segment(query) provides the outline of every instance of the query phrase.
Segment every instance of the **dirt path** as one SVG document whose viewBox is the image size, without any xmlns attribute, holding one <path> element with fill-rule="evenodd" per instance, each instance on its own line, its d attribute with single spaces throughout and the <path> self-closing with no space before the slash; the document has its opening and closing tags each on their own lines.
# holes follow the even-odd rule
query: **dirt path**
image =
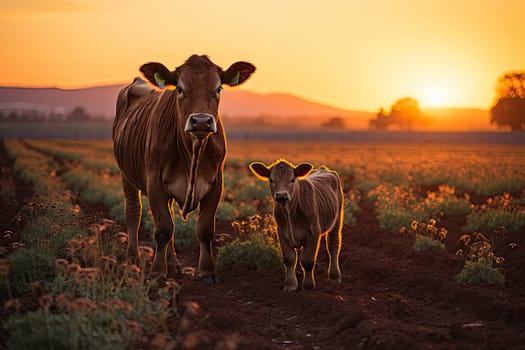
<svg viewBox="0 0 525 350">
<path fill-rule="evenodd" d="M 435 349 L 525 349 L 525 258 L 523 237 L 508 237 L 522 249 L 502 252 L 508 261 L 504 266 L 507 282 L 505 287 L 486 285 L 466 285 L 455 282 L 454 277 L 462 268 L 464 262 L 454 255 L 454 243 L 460 235 L 457 217 L 446 220 L 441 224 L 449 229 L 446 252 L 415 252 L 410 237 L 397 233 L 393 234 L 380 229 L 374 215 L 372 202 L 362 201 L 356 227 L 344 229 L 341 257 L 342 284 L 330 284 L 327 279 L 327 255 L 323 247 L 320 251 L 316 274 L 317 286 L 315 290 L 286 293 L 282 292 L 283 274 L 247 270 L 238 266 L 220 273 L 220 284 L 211 286 L 185 275 L 180 281 L 181 291 L 178 297 L 178 317 L 172 317 L 167 329 L 179 342 L 179 347 L 185 349 Z M 17 198 L 17 202 L 2 203 L 2 228 L 7 227 L 23 198 Z M 184 266 L 195 266 L 197 262 L 197 248 L 179 252 L 179 258 Z M 15 181 L 17 196 L 29 196 L 30 192 L 23 183 Z M 90 211 L 105 212 L 98 206 L 82 206 L 89 216 Z M 4 154 L 0 151 L 1 166 L 12 166 Z M 221 223 L 219 227 L 225 232 L 231 233 L 227 224 Z M 502 250 L 507 242 L 502 242 Z"/>
<path fill-rule="evenodd" d="M 525 337 L 522 330 L 525 325 L 525 299 L 522 290 L 515 288 L 501 288 L 488 285 L 469 286 L 455 282 L 454 277 L 462 268 L 464 262 L 449 253 L 439 252 L 418 253 L 412 247 L 413 241 L 405 235 L 388 233 L 379 229 L 370 203 L 362 203 L 363 213 L 359 216 L 357 227 L 343 230 L 344 244 L 341 254 L 342 284 L 331 285 L 326 278 L 327 254 L 321 250 L 316 270 L 317 286 L 316 290 L 287 293 L 281 292 L 283 276 L 279 274 L 249 271 L 239 268 L 221 273 L 221 284 L 209 287 L 188 278 L 181 281 L 180 308 L 182 312 L 190 305 L 199 306 L 191 318 L 191 324 L 182 332 L 191 337 L 187 348 L 208 348 L 220 341 L 241 344 L 239 348 L 342 349 L 404 349 L 431 348 L 484 349 L 525 347 Z M 195 263 L 196 255 L 183 252 L 180 259 L 190 264 Z M 172 328 L 181 327 L 181 323 L 174 320 Z"/>
</svg>

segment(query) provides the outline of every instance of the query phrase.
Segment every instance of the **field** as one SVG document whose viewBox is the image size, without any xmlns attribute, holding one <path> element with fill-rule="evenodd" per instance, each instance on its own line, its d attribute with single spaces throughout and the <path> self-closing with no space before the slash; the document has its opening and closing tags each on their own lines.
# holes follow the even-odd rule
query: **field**
<svg viewBox="0 0 525 350">
<path fill-rule="evenodd" d="M 105 349 L 493 349 L 524 348 L 525 341 L 525 148 L 521 146 L 433 144 L 229 141 L 225 176 L 225 188 L 217 215 L 216 252 L 220 284 L 207 286 L 194 276 L 199 253 L 193 233 L 194 214 L 186 224 L 177 218 L 175 243 L 183 271 L 176 280 L 151 281 L 146 278 L 152 251 L 152 222 L 145 197 L 141 235 L 142 266 L 125 264 L 125 243 L 128 237 L 123 232 L 123 199 L 118 168 L 114 162 L 111 142 L 86 140 L 4 139 L 0 152 L 1 183 L 0 295 L 2 299 L 0 348 Z M 341 256 L 342 283 L 333 285 L 327 278 L 328 259 L 323 243 L 319 252 L 315 290 L 282 291 L 284 275 L 279 259 L 267 184 L 255 178 L 246 167 L 252 160 L 271 162 L 279 158 L 328 166 L 340 172 L 345 194 L 345 223 Z"/>
</svg>

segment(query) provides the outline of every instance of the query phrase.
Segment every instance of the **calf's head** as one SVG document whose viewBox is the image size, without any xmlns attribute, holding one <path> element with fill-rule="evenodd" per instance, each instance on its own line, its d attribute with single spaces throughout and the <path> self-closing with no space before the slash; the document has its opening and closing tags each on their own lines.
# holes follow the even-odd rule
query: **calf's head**
<svg viewBox="0 0 525 350">
<path fill-rule="evenodd" d="M 255 70 L 254 66 L 247 62 L 237 62 L 233 64 L 225 71 L 214 63 L 206 56 L 193 55 L 182 65 L 171 71 L 162 64 L 157 62 L 151 62 L 143 65 L 139 68 L 149 82 L 161 89 L 176 89 L 177 97 L 177 109 L 184 127 L 184 131 L 198 138 L 204 138 L 211 134 L 217 132 L 218 109 L 222 85 L 236 86 L 246 81 Z"/>
<path fill-rule="evenodd" d="M 272 198 L 279 204 L 284 205 L 292 199 L 296 188 L 296 179 L 307 176 L 314 167 L 308 163 L 301 163 L 296 166 L 282 158 L 269 165 L 267 165 L 261 162 L 252 162 L 249 166 L 250 170 L 259 178 L 263 180 L 269 181 Z"/>
</svg>

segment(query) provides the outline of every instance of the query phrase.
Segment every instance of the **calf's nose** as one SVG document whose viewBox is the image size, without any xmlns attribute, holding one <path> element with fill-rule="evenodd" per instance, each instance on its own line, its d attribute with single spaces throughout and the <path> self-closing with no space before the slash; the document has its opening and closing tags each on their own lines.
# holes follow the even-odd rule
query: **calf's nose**
<svg viewBox="0 0 525 350">
<path fill-rule="evenodd" d="M 288 202 L 286 201 L 290 200 L 290 196 L 288 192 L 286 191 L 279 191 L 275 193 L 274 196 L 275 201 L 276 201 L 282 204 L 283 203 Z"/>
</svg>

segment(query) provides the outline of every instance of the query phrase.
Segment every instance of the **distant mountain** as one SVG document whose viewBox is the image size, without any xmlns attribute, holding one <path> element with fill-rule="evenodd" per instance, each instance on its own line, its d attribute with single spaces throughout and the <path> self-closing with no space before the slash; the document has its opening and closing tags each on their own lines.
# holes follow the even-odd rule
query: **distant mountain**
<svg viewBox="0 0 525 350">
<path fill-rule="evenodd" d="M 220 112 L 228 127 L 249 128 L 257 127 L 271 129 L 277 127 L 297 129 L 312 128 L 318 128 L 323 125 L 337 129 L 368 130 L 368 120 L 374 117 L 374 113 L 340 109 L 324 104 L 314 102 L 289 94 L 280 93 L 268 94 L 261 94 L 238 89 L 232 89 L 226 88 L 222 94 Z M 0 88 L 0 111 L 29 111 L 36 110 L 46 115 L 50 113 L 65 115 L 76 107 L 81 106 L 92 116 L 100 117 L 110 120 L 114 117 L 116 99 L 118 92 L 124 85 L 103 86 L 79 89 L 1 87 Z M 489 112 L 485 110 L 473 109 L 445 108 L 435 108 L 423 110 L 432 120 L 428 130 L 437 131 L 478 131 L 497 130 L 497 127 L 489 124 Z M 336 123 L 329 122 L 335 119 Z"/>
<path fill-rule="evenodd" d="M 299 98 L 290 94 L 260 94 L 241 90 L 225 89 L 221 98 L 220 113 L 236 124 L 240 124 L 244 121 L 253 121 L 253 117 L 262 120 L 269 125 L 285 123 L 287 119 L 292 119 L 303 124 L 318 126 L 324 121 L 330 118 L 339 117 L 344 119 L 346 127 L 361 129 L 365 129 L 372 114 L 365 112 L 348 111 Z M 36 110 L 46 113 L 53 112 L 61 114 L 66 114 L 77 106 L 82 106 L 92 116 L 102 116 L 107 119 L 113 118 L 115 111 L 115 103 L 118 92 L 124 85 L 105 86 L 79 89 L 36 88 L 0 87 L 0 110 Z"/>
<path fill-rule="evenodd" d="M 106 86 L 78 89 L 36 88 L 0 87 L 0 110 L 36 110 L 46 113 L 52 112 L 58 114 L 66 114 L 76 107 L 81 106 L 92 116 L 102 116 L 109 119 L 114 117 L 116 96 L 123 85 Z"/>
</svg>

